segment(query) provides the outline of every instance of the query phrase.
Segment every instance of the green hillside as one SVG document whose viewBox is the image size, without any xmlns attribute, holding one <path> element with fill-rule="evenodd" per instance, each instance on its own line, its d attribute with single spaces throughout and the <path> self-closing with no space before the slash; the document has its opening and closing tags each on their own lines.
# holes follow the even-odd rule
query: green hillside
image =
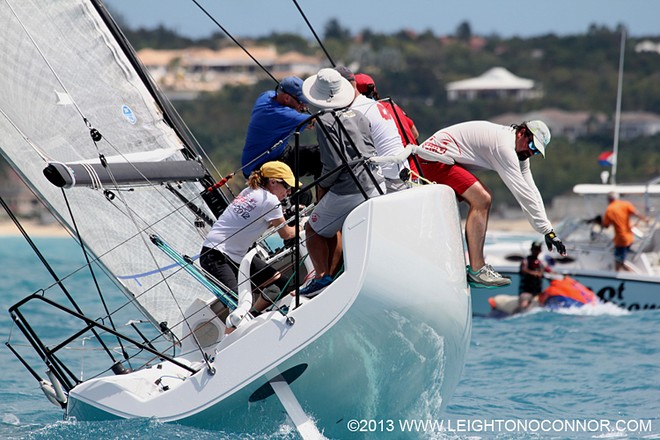
<svg viewBox="0 0 660 440">
<path fill-rule="evenodd" d="M 428 31 L 421 34 L 403 32 L 388 35 L 365 30 L 354 36 L 335 20 L 330 20 L 319 32 L 326 48 L 337 64 L 360 65 L 360 71 L 370 74 L 376 79 L 381 96 L 392 96 L 414 119 L 423 140 L 442 127 L 467 120 L 488 119 L 508 112 L 519 113 L 548 108 L 604 114 L 613 119 L 615 105 L 620 36 L 619 30 L 593 26 L 584 34 L 567 36 L 547 35 L 526 39 L 471 35 L 469 23 L 460 25 L 452 36 L 440 36 Z M 175 106 L 198 140 L 223 174 L 237 169 L 252 105 L 258 93 L 273 87 L 272 80 L 265 80 L 252 87 L 227 87 L 220 92 L 204 94 L 195 100 L 174 102 Z M 576 183 L 600 181 L 599 175 L 602 170 L 596 159 L 599 153 L 611 149 L 613 133 L 602 132 L 572 141 L 554 135 L 546 160 L 534 160 L 532 165 L 536 182 L 548 203 L 554 196 L 569 192 Z M 541 82 L 544 92 L 543 98 L 521 102 L 491 99 L 466 102 L 447 102 L 445 86 L 448 82 L 480 75 L 493 66 L 502 66 L 519 76 Z M 636 53 L 634 47 L 644 38 L 627 38 L 622 110 L 660 113 L 660 54 L 651 52 Z M 660 174 L 660 136 L 621 140 L 618 174 L 618 182 L 643 182 Z M 164 49 L 192 46 L 218 47 L 232 45 L 232 41 L 218 33 L 203 40 L 191 40 L 163 27 L 154 29 L 126 30 L 127 37 L 137 49 L 148 47 Z M 293 34 L 273 34 L 257 39 L 255 43 L 274 44 L 283 51 L 293 50 L 308 54 L 324 54 L 317 43 Z M 495 175 L 487 173 L 480 177 L 494 190 L 496 202 L 512 203 L 513 199 Z M 660 35 L 648 39 L 660 42 Z"/>
</svg>

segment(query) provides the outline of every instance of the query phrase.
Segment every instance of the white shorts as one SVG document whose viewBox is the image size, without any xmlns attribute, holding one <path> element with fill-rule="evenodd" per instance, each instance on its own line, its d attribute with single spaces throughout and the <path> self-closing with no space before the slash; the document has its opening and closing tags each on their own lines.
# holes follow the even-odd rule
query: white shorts
<svg viewBox="0 0 660 440">
<path fill-rule="evenodd" d="M 341 229 L 346 218 L 353 209 L 365 201 L 364 197 L 361 193 L 344 195 L 338 195 L 332 192 L 327 192 L 321 199 L 315 207 L 310 216 L 308 222 L 312 229 L 319 235 L 326 238 L 332 237 Z M 370 198 L 379 195 L 378 190 L 374 189 L 372 192 L 367 194 Z"/>
</svg>

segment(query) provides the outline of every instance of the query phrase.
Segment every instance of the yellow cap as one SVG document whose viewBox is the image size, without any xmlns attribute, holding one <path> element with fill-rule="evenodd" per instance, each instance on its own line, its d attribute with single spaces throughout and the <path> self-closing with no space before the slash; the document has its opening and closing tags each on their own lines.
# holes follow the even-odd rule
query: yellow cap
<svg viewBox="0 0 660 440">
<path fill-rule="evenodd" d="M 291 187 L 295 187 L 295 179 L 292 171 L 288 165 L 282 162 L 278 161 L 271 161 L 263 164 L 260 169 L 260 172 L 263 177 L 272 178 L 279 178 L 283 180 Z"/>
</svg>

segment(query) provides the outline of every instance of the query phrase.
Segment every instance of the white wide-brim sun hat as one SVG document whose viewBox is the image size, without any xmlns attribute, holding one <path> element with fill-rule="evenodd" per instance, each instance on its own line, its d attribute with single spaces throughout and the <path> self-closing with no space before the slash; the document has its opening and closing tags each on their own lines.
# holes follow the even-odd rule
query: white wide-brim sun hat
<svg viewBox="0 0 660 440">
<path fill-rule="evenodd" d="M 303 94 L 311 105 L 321 109 L 334 109 L 347 107 L 351 104 L 355 96 L 355 90 L 351 83 L 343 77 L 334 69 L 326 68 L 321 70 L 315 75 L 311 76 L 304 81 L 302 88 Z"/>
</svg>

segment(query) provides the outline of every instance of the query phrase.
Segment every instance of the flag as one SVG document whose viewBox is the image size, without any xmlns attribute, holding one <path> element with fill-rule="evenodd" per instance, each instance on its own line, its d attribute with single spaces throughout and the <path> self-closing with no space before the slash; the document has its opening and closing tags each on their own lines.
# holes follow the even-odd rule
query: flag
<svg viewBox="0 0 660 440">
<path fill-rule="evenodd" d="M 598 161 L 599 165 L 604 166 L 612 166 L 614 162 L 614 156 L 613 152 L 602 152 L 598 157 Z"/>
</svg>

